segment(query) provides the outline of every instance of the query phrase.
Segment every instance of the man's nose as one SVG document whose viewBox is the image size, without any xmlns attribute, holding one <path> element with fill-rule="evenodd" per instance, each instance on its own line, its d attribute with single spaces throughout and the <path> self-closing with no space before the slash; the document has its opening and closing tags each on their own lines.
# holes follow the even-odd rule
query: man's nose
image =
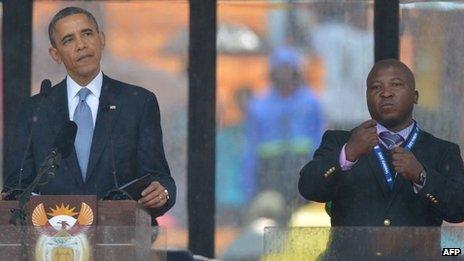
<svg viewBox="0 0 464 261">
<path fill-rule="evenodd" d="M 79 51 L 86 48 L 87 46 L 87 44 L 85 40 L 81 37 L 77 37 L 76 40 L 76 47 L 77 51 Z"/>
<path fill-rule="evenodd" d="M 390 97 L 394 95 L 394 92 L 388 87 L 387 87 L 383 89 L 381 93 L 380 92 L 381 97 Z"/>
</svg>

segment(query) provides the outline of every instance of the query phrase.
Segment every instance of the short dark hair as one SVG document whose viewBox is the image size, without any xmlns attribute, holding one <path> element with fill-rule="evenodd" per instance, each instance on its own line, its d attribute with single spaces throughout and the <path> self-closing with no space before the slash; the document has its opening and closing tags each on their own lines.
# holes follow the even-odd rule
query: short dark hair
<svg viewBox="0 0 464 261">
<path fill-rule="evenodd" d="M 375 73 L 380 69 L 383 69 L 391 67 L 397 68 L 401 70 L 404 73 L 412 88 L 415 89 L 415 78 L 413 73 L 409 67 L 402 62 L 396 59 L 386 59 L 376 62 L 370 71 L 366 80 L 366 84 L 369 84 L 369 81 L 374 74 Z"/>
<path fill-rule="evenodd" d="M 57 13 L 56 13 L 52 19 L 49 24 L 48 30 L 49 38 L 50 42 L 53 47 L 56 47 L 56 44 L 54 40 L 56 23 L 61 19 L 71 15 L 78 14 L 82 14 L 86 15 L 89 20 L 93 23 L 96 28 L 97 32 L 99 32 L 99 27 L 97 22 L 94 16 L 88 11 L 82 8 L 73 6 L 71 7 L 67 7 L 61 10 Z"/>
</svg>

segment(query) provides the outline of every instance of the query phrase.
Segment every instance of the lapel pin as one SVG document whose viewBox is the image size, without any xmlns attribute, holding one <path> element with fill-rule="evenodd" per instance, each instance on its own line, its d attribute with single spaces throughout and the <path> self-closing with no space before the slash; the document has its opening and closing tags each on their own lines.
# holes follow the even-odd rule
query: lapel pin
<svg viewBox="0 0 464 261">
<path fill-rule="evenodd" d="M 111 110 L 116 110 L 116 105 L 110 105 L 109 108 Z"/>
</svg>

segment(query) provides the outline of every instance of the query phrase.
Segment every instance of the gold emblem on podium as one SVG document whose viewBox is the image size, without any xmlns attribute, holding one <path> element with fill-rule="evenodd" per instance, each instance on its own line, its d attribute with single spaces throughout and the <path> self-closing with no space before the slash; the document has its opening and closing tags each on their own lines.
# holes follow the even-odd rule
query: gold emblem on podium
<svg viewBox="0 0 464 261">
<path fill-rule="evenodd" d="M 81 203 L 80 212 L 75 212 L 75 207 L 66 206 L 62 203 L 50 209 L 50 212 L 46 213 L 44 203 L 39 203 L 32 212 L 32 222 L 40 235 L 37 241 L 36 246 L 35 255 L 37 260 L 68 261 L 74 261 L 89 260 L 90 254 L 90 245 L 85 233 L 92 224 L 94 219 L 94 215 L 92 209 L 85 203 Z"/>
<path fill-rule="evenodd" d="M 53 249 L 51 254 L 52 256 L 52 260 L 61 261 L 73 261 L 74 259 L 74 253 L 73 249 L 69 248 L 57 247 Z"/>
</svg>

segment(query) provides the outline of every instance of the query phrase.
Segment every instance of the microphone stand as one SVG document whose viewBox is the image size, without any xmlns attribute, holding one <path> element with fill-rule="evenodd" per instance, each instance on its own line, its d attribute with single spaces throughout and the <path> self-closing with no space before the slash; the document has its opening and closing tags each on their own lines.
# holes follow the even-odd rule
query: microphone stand
<svg viewBox="0 0 464 261">
<path fill-rule="evenodd" d="M 38 173 L 33 181 L 22 193 L 19 197 L 18 202 L 18 208 L 14 208 L 10 210 L 12 214 L 10 220 L 10 224 L 17 226 L 19 226 L 20 230 L 21 237 L 22 255 L 22 260 L 27 260 L 28 254 L 27 243 L 26 245 L 27 237 L 27 225 L 26 218 L 27 214 L 26 209 L 26 205 L 29 201 L 32 193 L 36 187 L 48 183 L 50 178 L 54 177 L 55 173 L 59 166 L 61 159 L 61 153 L 58 153 L 55 147 L 40 168 Z M 47 180 L 44 182 L 40 182 L 44 175 L 48 174 Z"/>
<path fill-rule="evenodd" d="M 27 154 L 31 146 L 32 142 L 32 136 L 36 123 L 33 123 L 31 130 L 29 134 L 27 143 L 26 148 L 24 152 L 20 167 L 18 178 L 18 182 L 16 187 L 6 192 L 5 196 L 3 198 L 6 200 L 19 200 L 19 198 L 24 191 L 22 188 L 22 180 L 24 172 L 24 165 L 26 160 Z M 37 116 L 40 112 L 45 99 L 46 99 L 51 88 L 51 83 L 48 79 L 44 79 L 41 84 L 41 89 L 40 91 L 41 99 L 37 108 L 37 110 L 33 114 Z"/>
<path fill-rule="evenodd" d="M 111 132 L 108 127 L 109 138 L 110 140 L 110 145 L 112 164 L 112 172 L 114 183 L 114 187 L 113 189 L 109 191 L 103 199 L 106 200 L 133 200 L 131 196 L 126 192 L 123 190 L 119 188 L 119 184 L 117 178 L 114 155 L 113 142 L 111 134 Z"/>
<path fill-rule="evenodd" d="M 32 143 L 32 132 L 31 130 L 31 135 L 29 135 L 26 149 L 22 159 L 19 174 L 19 178 L 18 183 L 16 187 L 6 192 L 6 194 L 4 197 L 5 200 L 19 200 L 21 196 L 25 191 L 22 187 L 22 178 L 24 171 L 24 163 L 26 159 L 27 155 L 28 150 L 29 151 L 31 143 Z"/>
<path fill-rule="evenodd" d="M 111 122 L 109 116 L 111 115 L 107 115 L 107 130 L 108 136 L 110 140 L 110 146 L 112 165 L 112 173 L 114 184 L 114 188 L 109 191 L 103 199 L 106 200 L 133 200 L 133 198 L 125 191 L 121 189 L 120 190 L 119 183 L 117 177 L 117 175 L 115 163 L 114 148 L 112 135 L 111 128 Z M 103 98 L 103 105 L 102 107 L 104 112 L 105 112 L 109 114 L 110 107 L 109 109 L 109 103 L 106 98 Z"/>
</svg>

